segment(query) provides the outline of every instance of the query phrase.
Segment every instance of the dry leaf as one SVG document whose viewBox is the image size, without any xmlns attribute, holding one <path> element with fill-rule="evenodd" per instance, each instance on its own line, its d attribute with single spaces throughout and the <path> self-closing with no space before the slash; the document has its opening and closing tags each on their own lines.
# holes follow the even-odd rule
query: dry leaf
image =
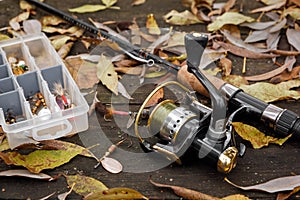
<svg viewBox="0 0 300 200">
<path fill-rule="evenodd" d="M 232 61 L 230 59 L 226 58 L 221 58 L 219 62 L 218 63 L 219 67 L 222 69 L 224 76 L 229 76 L 231 74 L 232 66 Z"/>
<path fill-rule="evenodd" d="M 114 66 L 109 58 L 108 58 L 102 54 L 97 65 L 97 76 L 98 78 L 102 83 L 104 85 L 115 94 L 117 95 L 118 93 L 118 75 L 115 71 Z"/>
<path fill-rule="evenodd" d="M 240 122 L 233 122 L 232 124 L 235 130 L 238 134 L 240 136 L 245 140 L 250 141 L 254 149 L 258 149 L 269 145 L 270 143 L 277 144 L 281 146 L 291 135 L 287 136 L 289 137 L 279 139 L 269 136 L 267 136 L 254 127 L 250 126 L 251 125 L 244 124 Z"/>
<path fill-rule="evenodd" d="M 270 81 L 270 83 L 277 84 L 275 83 L 279 83 L 281 82 L 290 80 L 300 78 L 300 66 L 296 66 L 298 67 L 294 67 L 291 72 L 288 72 L 286 71 L 277 76 L 273 77 Z"/>
<path fill-rule="evenodd" d="M 292 80 L 280 83 L 275 85 L 270 83 L 260 82 L 250 85 L 242 85 L 240 88 L 244 90 L 247 93 L 263 101 L 268 102 L 272 102 L 280 100 L 289 99 L 296 99 L 294 100 L 300 99 L 300 92 L 298 91 L 292 90 L 290 89 L 300 87 L 300 79 L 295 79 L 297 80 Z"/>
<path fill-rule="evenodd" d="M 223 198 L 220 200 L 251 200 L 251 199 L 243 195 L 239 194 L 234 194 L 236 195 L 231 195 Z"/>
<path fill-rule="evenodd" d="M 75 149 L 71 151 L 57 150 L 37 150 L 27 155 L 23 155 L 15 151 L 6 153 L 0 152 L 0 158 L 5 161 L 6 165 L 13 165 L 26 167 L 30 172 L 35 173 L 40 173 L 42 170 L 47 169 L 52 169 L 68 162 L 74 157 L 81 153 L 83 151 L 80 149 Z"/>
<path fill-rule="evenodd" d="M 274 179 L 271 180 L 264 183 L 259 184 L 251 186 L 247 186 L 245 187 L 237 185 L 233 183 L 226 178 L 225 177 L 225 181 L 226 181 L 232 185 L 243 190 L 257 190 L 266 192 L 271 193 L 286 191 L 290 191 L 294 189 L 295 188 L 300 186 L 300 175 L 296 175 L 298 176 L 287 176 Z"/>
<path fill-rule="evenodd" d="M 58 140 L 46 140 L 44 141 L 40 141 L 40 143 L 44 145 L 43 148 L 44 149 L 50 148 L 48 149 L 64 150 L 69 151 L 73 150 L 78 151 L 76 150 L 81 150 L 81 153 L 78 153 L 83 156 L 97 159 L 93 153 L 87 149 L 79 145 L 72 143 L 64 141 Z"/>
<path fill-rule="evenodd" d="M 246 22 L 250 22 L 254 21 L 254 19 L 250 17 L 243 15 L 239 13 L 233 12 L 227 12 L 222 15 L 216 18 L 216 20 L 211 23 L 207 26 L 208 31 L 212 32 L 221 29 L 224 25 L 229 24 L 239 25 L 240 24 Z"/>
<path fill-rule="evenodd" d="M 280 67 L 274 70 L 267 72 L 263 74 L 251 76 L 245 76 L 244 78 L 249 81 L 260 81 L 269 79 L 281 73 L 287 69 L 293 62 L 293 60 L 289 60 L 289 61 Z"/>
<path fill-rule="evenodd" d="M 267 49 L 258 48 L 253 45 L 245 43 L 244 41 L 239 38 L 236 37 L 230 34 L 230 32 L 226 30 L 222 30 L 224 31 L 221 31 L 228 41 L 234 45 L 238 47 L 240 47 L 254 52 L 261 53 L 266 52 L 269 50 Z"/>
<path fill-rule="evenodd" d="M 73 46 L 74 42 L 69 42 L 65 44 L 57 51 L 57 52 L 60 57 L 60 58 L 64 59 L 68 54 Z"/>
<path fill-rule="evenodd" d="M 159 28 L 157 23 L 155 19 L 153 14 L 148 14 L 147 17 L 146 24 L 146 28 L 147 28 L 149 33 L 155 35 L 160 35 L 161 33 L 161 32 L 160 28 Z"/>
<path fill-rule="evenodd" d="M 118 87 L 117 85 L 118 89 L 117 87 L 118 94 L 119 93 L 126 98 L 130 100 L 133 99 L 130 94 L 129 94 L 124 86 L 121 82 L 118 82 Z"/>
<path fill-rule="evenodd" d="M 270 6 L 267 6 L 255 9 L 251 11 L 250 12 L 250 13 L 265 12 L 272 11 L 270 10 L 278 9 L 285 5 L 286 1 L 285 0 L 281 0 L 277 2 L 277 3 L 269 5 Z"/>
<path fill-rule="evenodd" d="M 131 4 L 133 6 L 144 4 L 146 1 L 147 0 L 133 0 Z"/>
<path fill-rule="evenodd" d="M 245 40 L 244 42 L 249 43 L 257 42 L 260 41 L 265 40 L 269 37 L 270 33 L 269 34 L 269 29 L 264 29 L 266 30 L 262 30 L 252 31 Z"/>
<path fill-rule="evenodd" d="M 287 29 L 286 34 L 289 44 L 296 48 L 299 52 L 300 50 L 300 31 L 299 31 L 295 29 L 289 29 L 291 28 Z"/>
<path fill-rule="evenodd" d="M 270 29 L 270 33 L 271 33 L 277 32 L 284 28 L 285 25 L 286 27 L 287 20 L 288 19 L 284 18 L 283 19 Z"/>
<path fill-rule="evenodd" d="M 221 198 L 214 197 L 197 191 L 189 189 L 182 187 L 171 185 L 157 183 L 150 179 L 149 182 L 158 187 L 167 188 L 172 189 L 176 195 L 177 195 L 185 199 L 193 199 L 210 200 L 218 200 Z"/>
<path fill-rule="evenodd" d="M 4 34 L 0 34 L 0 41 L 10 39 L 10 37 L 9 36 Z"/>
<path fill-rule="evenodd" d="M 118 0 L 102 0 L 102 3 L 107 7 L 111 7 L 118 2 L 116 1 Z"/>
<path fill-rule="evenodd" d="M 67 197 L 70 193 L 71 195 L 71 191 L 72 192 L 75 185 L 74 183 L 69 190 L 70 191 L 68 191 L 64 193 L 60 194 L 57 196 L 58 200 L 63 200 L 67 199 Z"/>
<path fill-rule="evenodd" d="M 74 184 L 73 191 L 80 195 L 85 196 L 91 193 L 93 193 L 106 190 L 108 189 L 103 183 L 98 180 L 91 177 L 89 177 L 81 175 L 65 175 L 67 182 L 70 187 Z"/>
<path fill-rule="evenodd" d="M 42 173 L 37 173 L 39 174 L 29 172 L 28 170 L 21 170 L 15 169 L 17 170 L 12 170 L 2 171 L 0 172 L 0 176 L 18 176 L 30 178 L 34 179 L 38 179 L 47 180 L 49 181 L 53 179 L 54 178 L 46 174 Z"/>
<path fill-rule="evenodd" d="M 107 9 L 108 8 L 104 5 L 94 5 L 86 4 L 88 5 L 84 5 L 79 7 L 68 9 L 70 13 L 71 12 L 84 13 L 92 12 L 95 12 Z"/>
<path fill-rule="evenodd" d="M 112 188 L 103 191 L 99 191 L 86 196 L 84 199 L 85 200 L 108 200 L 125 199 L 149 199 L 137 191 L 130 188 Z"/>
<path fill-rule="evenodd" d="M 19 22 L 21 22 L 28 19 L 30 15 L 30 13 L 31 12 L 28 11 L 24 12 L 15 17 L 9 21 L 9 24 L 15 31 L 20 30 L 20 26 Z"/>
<path fill-rule="evenodd" d="M 288 15 L 295 19 L 296 20 L 300 20 L 300 8 L 294 7 L 290 7 L 288 8 L 283 11 L 283 15 L 285 16 L 289 16 Z"/>
<path fill-rule="evenodd" d="M 171 11 L 162 17 L 164 18 L 164 20 L 168 23 L 176 25 L 189 25 L 191 24 L 204 23 L 201 21 L 194 15 L 189 11 L 187 10 L 184 11 L 179 13 L 178 11 L 174 10 Z"/>
<path fill-rule="evenodd" d="M 73 38 L 69 36 L 63 35 L 59 35 L 51 37 L 50 36 L 51 43 L 55 49 L 56 50 L 58 51 L 64 44 L 66 44 L 67 41 L 72 40 L 73 40 Z"/>
<path fill-rule="evenodd" d="M 278 193 L 276 200 L 284 200 L 289 199 L 289 197 L 296 193 L 300 191 L 300 186 L 295 188 L 294 187 L 293 191 L 292 191 L 288 193 Z"/>
<path fill-rule="evenodd" d="M 258 22 L 244 23 L 240 24 L 240 26 L 244 26 L 255 30 L 263 30 L 271 27 L 277 22 L 275 21 L 269 21 L 267 22 Z"/>
<path fill-rule="evenodd" d="M 68 69 L 72 75 L 77 84 L 80 89 L 87 89 L 91 88 L 96 84 L 100 81 L 99 80 L 96 75 L 97 71 L 97 67 L 95 63 L 82 60 L 80 57 L 68 57 L 64 60 L 66 61 L 66 65 Z"/>
<path fill-rule="evenodd" d="M 31 4 L 24 0 L 21 0 L 19 4 L 21 9 L 23 10 L 30 11 L 35 9 L 35 6 Z"/>
<path fill-rule="evenodd" d="M 68 33 L 73 34 L 77 32 L 77 31 L 81 29 L 77 26 L 73 26 L 67 29 L 59 28 L 51 26 L 44 26 L 43 28 L 43 32 L 50 33 L 55 33 L 66 34 Z"/>
<path fill-rule="evenodd" d="M 163 99 L 164 95 L 164 89 L 162 88 L 158 90 L 149 100 L 146 104 L 145 107 L 148 108 L 146 107 L 151 107 L 157 104 L 158 102 L 159 104 L 159 100 Z"/>
<path fill-rule="evenodd" d="M 268 58 L 272 58 L 277 57 L 277 55 L 271 54 L 261 53 L 240 47 L 227 43 L 219 41 L 216 43 L 218 44 L 224 48 L 226 50 L 238 56 L 249 58 L 257 59 Z"/>
<path fill-rule="evenodd" d="M 224 81 L 233 85 L 237 87 L 240 87 L 242 85 L 247 85 L 249 84 L 247 80 L 242 76 L 236 75 L 228 75 L 230 76 L 223 77 L 223 79 Z"/>
<path fill-rule="evenodd" d="M 42 25 L 45 26 L 54 26 L 58 25 L 62 23 L 66 23 L 66 21 L 54 15 L 49 15 L 51 16 L 43 16 L 40 20 Z"/>
<path fill-rule="evenodd" d="M 109 8 L 114 9 L 120 9 L 120 7 L 114 6 L 113 5 L 117 3 L 117 0 L 102 0 L 102 3 L 105 5 L 95 4 L 93 5 L 87 4 L 76 8 L 68 9 L 70 12 L 85 13 L 91 12 L 95 12 L 107 9 Z"/>
</svg>

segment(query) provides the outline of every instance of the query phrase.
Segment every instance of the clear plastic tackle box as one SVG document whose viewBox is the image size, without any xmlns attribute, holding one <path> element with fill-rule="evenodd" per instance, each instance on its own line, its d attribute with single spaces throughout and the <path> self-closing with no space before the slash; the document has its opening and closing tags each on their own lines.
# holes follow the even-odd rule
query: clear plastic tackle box
<svg viewBox="0 0 300 200">
<path fill-rule="evenodd" d="M 55 50 L 46 36 L 42 33 L 39 34 L 29 35 L 7 40 L 0 42 L 0 124 L 7 136 L 10 147 L 13 148 L 21 144 L 58 138 L 86 130 L 88 127 L 88 118 L 87 113 L 89 108 L 87 103 L 63 62 Z"/>
</svg>

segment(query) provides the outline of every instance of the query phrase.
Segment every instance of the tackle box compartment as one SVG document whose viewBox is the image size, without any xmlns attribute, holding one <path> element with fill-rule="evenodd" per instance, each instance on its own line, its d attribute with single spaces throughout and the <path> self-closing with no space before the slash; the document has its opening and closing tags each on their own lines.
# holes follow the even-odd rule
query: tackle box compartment
<svg viewBox="0 0 300 200">
<path fill-rule="evenodd" d="M 0 42 L 0 124 L 3 130 L 7 135 L 8 141 L 11 148 L 14 148 L 22 144 L 36 142 L 43 140 L 55 139 L 83 131 L 88 129 L 88 118 L 87 113 L 89 108 L 87 103 L 66 67 L 46 36 L 42 33 L 38 34 L 30 35 L 7 40 Z"/>
</svg>

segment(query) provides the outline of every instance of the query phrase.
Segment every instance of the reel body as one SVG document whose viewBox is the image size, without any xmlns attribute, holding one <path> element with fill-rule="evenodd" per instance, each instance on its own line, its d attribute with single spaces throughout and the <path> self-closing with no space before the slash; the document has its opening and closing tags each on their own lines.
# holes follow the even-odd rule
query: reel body
<svg viewBox="0 0 300 200">
<path fill-rule="evenodd" d="M 230 146 L 231 134 L 226 134 L 226 137 L 218 142 L 210 139 L 207 135 L 211 118 L 212 109 L 202 104 L 193 96 L 191 91 L 188 90 L 183 86 L 176 82 L 167 82 L 160 87 L 160 88 L 170 84 L 174 84 L 183 88 L 186 95 L 183 99 L 185 99 L 181 105 L 177 105 L 174 100 L 168 99 L 162 101 L 150 109 L 150 113 L 147 124 L 148 130 L 152 135 L 156 135 L 162 141 L 151 145 L 144 140 L 141 144 L 151 146 L 148 150 L 156 151 L 165 154 L 168 159 L 178 159 L 190 148 L 195 148 L 198 152 L 198 156 L 201 160 L 204 158 L 214 165 L 215 165 L 218 171 L 225 173 L 229 172 L 236 166 L 236 159 L 238 152 L 235 147 Z"/>
</svg>

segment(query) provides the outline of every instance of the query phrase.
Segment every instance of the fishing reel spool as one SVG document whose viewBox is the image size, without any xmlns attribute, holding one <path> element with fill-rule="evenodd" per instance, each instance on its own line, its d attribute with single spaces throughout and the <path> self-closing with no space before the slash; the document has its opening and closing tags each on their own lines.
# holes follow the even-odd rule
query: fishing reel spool
<svg viewBox="0 0 300 200">
<path fill-rule="evenodd" d="M 168 159 L 178 160 L 191 146 L 198 151 L 198 156 L 201 160 L 204 158 L 215 165 L 219 172 L 228 173 L 236 166 L 238 152 L 237 148 L 233 146 L 231 129 L 226 124 L 226 104 L 220 104 L 223 100 L 223 96 L 210 87 L 213 85 L 203 77 L 198 78 L 198 73 L 195 75 L 209 91 L 212 99 L 212 108 L 207 107 L 198 101 L 191 91 L 179 83 L 174 81 L 164 83 L 151 92 L 138 111 L 135 122 L 135 134 L 140 140 L 141 145 L 145 151 L 156 151 L 165 154 Z M 180 105 L 175 104 L 176 100 L 166 99 L 160 102 L 150 109 L 150 113 L 147 126 L 150 133 L 157 136 L 163 141 L 152 144 L 144 139 L 140 136 L 138 126 L 140 118 L 145 106 L 155 93 L 159 90 L 170 85 L 175 85 L 185 92 L 185 102 Z M 198 67 L 200 60 L 208 39 L 206 35 L 197 35 L 189 34 L 185 37 L 188 60 L 188 64 L 192 73 L 199 72 Z M 200 52 L 195 53 L 195 45 Z M 199 48 L 199 44 L 203 49 Z"/>
</svg>

